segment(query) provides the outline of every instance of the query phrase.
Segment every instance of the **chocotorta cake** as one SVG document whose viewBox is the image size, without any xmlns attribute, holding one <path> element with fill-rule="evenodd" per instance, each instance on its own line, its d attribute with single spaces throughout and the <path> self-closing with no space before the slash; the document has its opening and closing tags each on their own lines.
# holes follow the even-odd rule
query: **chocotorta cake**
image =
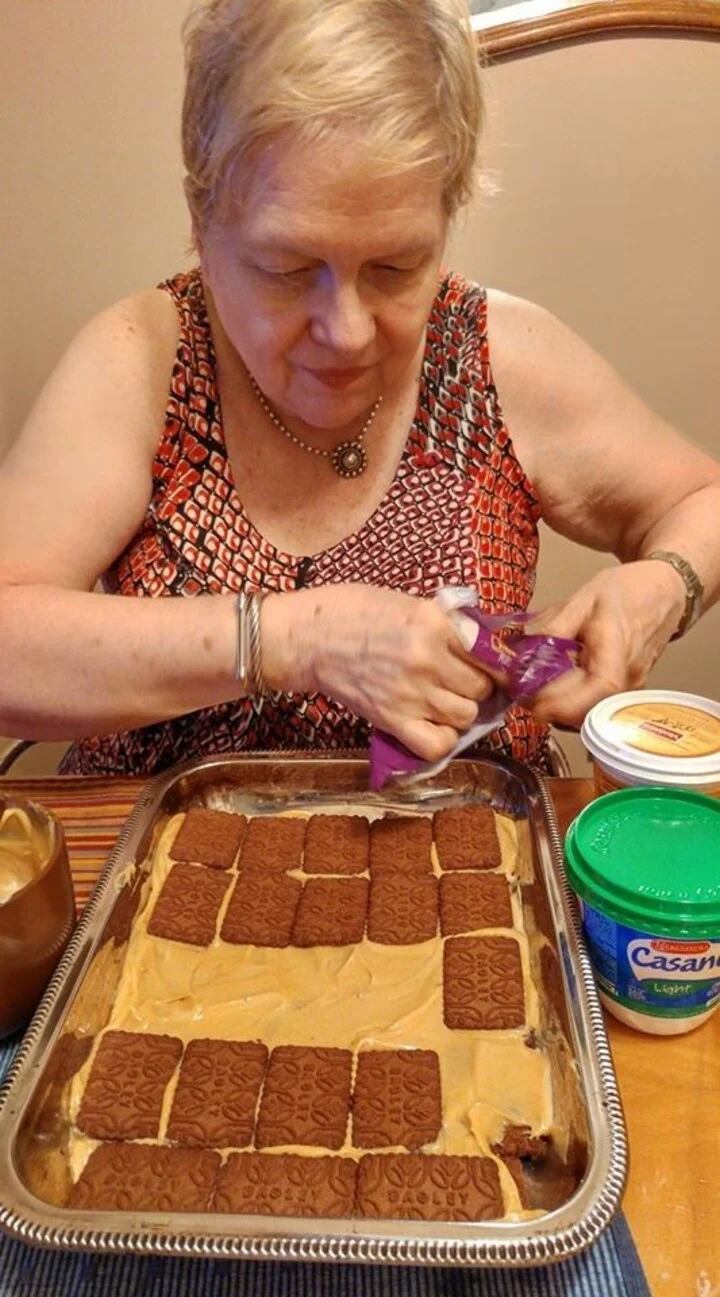
<svg viewBox="0 0 720 1297">
<path fill-rule="evenodd" d="M 149 873 L 130 932 L 111 1016 L 71 1084 L 70 1207 L 103 1210 L 221 1212 L 299 1216 L 475 1221 L 527 1216 L 563 1201 L 574 1187 L 568 1125 L 558 1116 L 548 1041 L 562 1039 L 564 1003 L 549 914 L 539 883 L 519 867 L 515 824 L 474 804 L 429 815 L 301 814 L 248 816 L 198 808 L 171 817 L 152 847 Z"/>
</svg>

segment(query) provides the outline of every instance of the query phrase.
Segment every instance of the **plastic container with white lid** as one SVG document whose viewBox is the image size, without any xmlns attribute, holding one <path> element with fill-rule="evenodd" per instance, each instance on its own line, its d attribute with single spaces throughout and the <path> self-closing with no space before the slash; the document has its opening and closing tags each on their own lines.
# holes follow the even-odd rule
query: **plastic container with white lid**
<svg viewBox="0 0 720 1297">
<path fill-rule="evenodd" d="M 565 844 L 568 878 L 582 905 L 584 934 L 603 1003 L 615 1016 L 632 1026 L 653 1034 L 674 1035 L 687 1032 L 705 1021 L 720 1004 L 720 800 L 692 792 L 661 788 L 631 788 L 601 796 L 584 809 L 569 828 Z"/>
<path fill-rule="evenodd" d="M 583 743 L 593 762 L 596 792 L 600 794 L 628 786 L 656 786 L 685 788 L 720 797 L 720 703 L 687 693 L 662 690 L 641 690 L 615 695 L 600 702 L 586 716 L 581 732 Z"/>
</svg>

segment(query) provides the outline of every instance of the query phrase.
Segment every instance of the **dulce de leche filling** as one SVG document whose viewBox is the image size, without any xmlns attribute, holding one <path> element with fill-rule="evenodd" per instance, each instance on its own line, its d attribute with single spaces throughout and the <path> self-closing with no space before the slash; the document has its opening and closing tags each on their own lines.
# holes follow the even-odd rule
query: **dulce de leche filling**
<svg viewBox="0 0 720 1297">
<path fill-rule="evenodd" d="M 526 1019 L 523 1028 L 478 1031 L 449 1029 L 444 1025 L 442 987 L 443 940 L 440 936 L 411 946 L 380 945 L 365 939 L 355 945 L 275 948 L 230 944 L 216 936 L 209 947 L 201 948 L 147 934 L 148 921 L 173 862 L 168 854 L 183 819 L 177 814 L 168 821 L 153 849 L 150 878 L 128 943 L 107 1029 L 168 1034 L 187 1042 L 199 1038 L 263 1041 L 271 1051 L 277 1045 L 328 1046 L 353 1050 L 416 1048 L 436 1051 L 440 1061 L 443 1121 L 437 1141 L 425 1148 L 426 1153 L 494 1156 L 491 1149 L 508 1124 L 525 1124 L 538 1133 L 553 1129 L 552 1079 L 549 1060 L 543 1049 L 528 1047 L 528 1035 L 539 1028 L 538 994 L 531 976 L 528 943 L 518 891 L 512 890 L 513 929 L 483 929 L 483 934 L 513 936 L 518 942 L 523 973 Z M 496 816 L 502 855 L 500 871 L 512 882 L 517 876 L 518 840 L 512 819 Z M 73 1129 L 69 1151 L 73 1180 L 78 1177 L 95 1142 Z M 497 1158 L 507 1213 L 525 1216 L 513 1178 Z M 72 1082 L 71 1117 L 75 1119 L 96 1050 Z M 167 1090 L 159 1135 L 164 1138 L 176 1082 Z M 276 1150 L 314 1156 L 328 1150 L 294 1146 Z M 218 920 L 218 933 L 232 892 L 229 886 Z M 359 1156 L 348 1141 L 341 1151 L 348 1156 Z M 433 847 L 433 871 L 441 874 Z M 307 878 L 301 869 L 292 875 Z"/>
<path fill-rule="evenodd" d="M 9 806 L 0 814 L 0 905 L 7 903 L 16 893 L 40 876 L 49 859 L 52 848 L 51 831 L 38 825 L 22 807 Z"/>
</svg>

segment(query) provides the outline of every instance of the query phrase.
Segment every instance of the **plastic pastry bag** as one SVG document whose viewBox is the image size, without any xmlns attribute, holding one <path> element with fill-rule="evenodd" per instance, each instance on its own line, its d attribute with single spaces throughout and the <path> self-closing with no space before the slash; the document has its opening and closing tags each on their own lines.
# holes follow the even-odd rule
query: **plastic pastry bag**
<svg viewBox="0 0 720 1297">
<path fill-rule="evenodd" d="M 480 704 L 476 721 L 460 738 L 450 753 L 435 763 L 424 762 L 393 737 L 381 731 L 374 731 L 370 744 L 370 785 L 373 790 L 380 789 L 391 779 L 410 784 L 442 772 L 451 759 L 501 725 L 509 708 L 516 702 L 530 701 L 544 686 L 578 665 L 580 645 L 577 641 L 549 635 L 526 634 L 523 628 L 527 622 L 537 619 L 538 613 L 520 613 L 505 615 L 488 615 L 480 612 L 476 593 L 464 587 L 445 587 L 438 592 L 437 601 L 450 618 L 466 650 L 493 673 L 503 675 L 503 688 L 498 686 L 487 700 Z"/>
</svg>

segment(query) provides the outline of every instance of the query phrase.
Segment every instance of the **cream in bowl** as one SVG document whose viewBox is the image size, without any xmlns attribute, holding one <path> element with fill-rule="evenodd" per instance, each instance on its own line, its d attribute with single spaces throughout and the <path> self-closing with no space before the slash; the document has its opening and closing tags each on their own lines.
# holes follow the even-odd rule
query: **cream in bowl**
<svg viewBox="0 0 720 1297">
<path fill-rule="evenodd" d="M 24 1026 L 32 1014 L 69 940 L 75 918 L 73 890 L 62 826 L 52 815 L 33 802 L 4 797 L 0 791 L 0 1038 Z"/>
<path fill-rule="evenodd" d="M 54 832 L 52 822 L 31 819 L 26 808 L 10 804 L 0 815 L 0 905 L 7 903 L 15 894 L 39 877 L 49 860 L 52 851 Z"/>
</svg>

